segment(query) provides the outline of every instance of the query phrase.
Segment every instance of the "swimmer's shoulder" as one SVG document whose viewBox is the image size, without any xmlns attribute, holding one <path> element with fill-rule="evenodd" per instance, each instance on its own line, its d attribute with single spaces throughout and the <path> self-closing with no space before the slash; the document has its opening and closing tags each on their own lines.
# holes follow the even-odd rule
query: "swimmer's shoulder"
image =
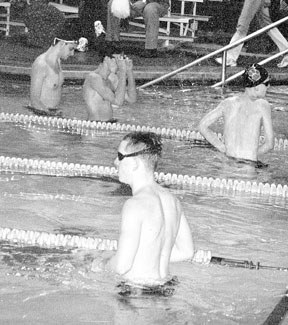
<svg viewBox="0 0 288 325">
<path fill-rule="evenodd" d="M 236 109 L 237 110 L 245 103 L 245 99 L 244 97 L 240 95 L 236 95 L 236 96 L 229 97 L 224 100 L 223 99 L 222 106 L 223 110 L 228 113 L 228 112 L 233 111 Z"/>
<path fill-rule="evenodd" d="M 34 61 L 32 65 L 32 69 L 33 67 L 36 68 L 46 68 L 48 64 L 47 63 L 45 53 L 44 53 L 40 55 L 39 55 Z"/>
<path fill-rule="evenodd" d="M 271 106 L 269 102 L 264 98 L 260 98 L 258 99 L 257 100 L 257 104 L 258 108 L 266 110 L 271 110 Z"/>
<path fill-rule="evenodd" d="M 38 78 L 39 77 L 48 74 L 49 68 L 49 66 L 46 60 L 46 58 L 44 54 L 43 54 L 39 56 L 38 56 L 35 60 L 32 65 L 31 73 Z"/>
</svg>

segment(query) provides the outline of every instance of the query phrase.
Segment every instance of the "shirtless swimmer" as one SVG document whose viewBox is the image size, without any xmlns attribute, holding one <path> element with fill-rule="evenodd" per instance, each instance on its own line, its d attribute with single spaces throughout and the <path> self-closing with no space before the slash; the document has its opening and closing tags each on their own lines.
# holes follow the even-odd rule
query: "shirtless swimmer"
<svg viewBox="0 0 288 325">
<path fill-rule="evenodd" d="M 225 99 L 213 110 L 203 117 L 199 125 L 199 131 L 206 139 L 210 143 L 220 151 L 233 158 L 256 162 L 258 161 L 258 156 L 267 152 L 273 148 L 274 144 L 274 140 L 270 105 L 265 98 L 266 92 L 270 84 L 269 75 L 265 68 L 257 64 L 253 64 L 247 68 L 243 74 L 243 83 L 246 91 L 241 95 Z M 218 139 L 217 135 L 208 127 L 221 118 L 224 118 L 224 142 Z M 259 145 L 259 138 L 262 128 L 264 135 L 264 142 Z"/>
<path fill-rule="evenodd" d="M 169 263 L 192 259 L 194 255 L 194 247 L 190 228 L 178 199 L 166 189 L 155 182 L 154 174 L 162 149 L 162 144 L 159 136 L 150 132 L 135 132 L 125 136 L 119 146 L 115 165 L 118 169 L 120 182 L 129 184 L 132 189 L 132 197 L 127 200 L 122 208 L 121 217 L 122 221 L 117 253 L 105 259 L 94 259 L 92 266 L 92 271 L 96 272 L 104 269 L 109 271 L 113 271 L 122 276 L 125 280 L 135 285 L 162 285 L 171 279 L 169 272 Z M 211 257 L 211 252 L 198 251 L 197 261 L 206 263 Z"/>
<path fill-rule="evenodd" d="M 57 115 L 57 110 L 60 103 L 62 90 L 62 86 L 64 79 L 61 67 L 61 60 L 65 60 L 74 55 L 74 51 L 77 46 L 77 41 L 68 41 L 55 38 L 52 45 L 50 46 L 48 50 L 36 58 L 32 66 L 30 93 L 30 105 L 26 108 L 29 108 L 37 114 L 42 115 Z"/>
<path fill-rule="evenodd" d="M 133 104 L 136 100 L 136 91 L 135 80 L 133 74 L 133 67 L 132 60 L 121 55 L 115 55 L 113 58 L 106 56 L 101 64 L 93 71 L 89 73 L 85 79 L 83 87 L 83 97 L 85 101 L 89 120 L 100 121 L 110 121 L 113 117 L 113 107 L 122 105 L 126 101 Z"/>
</svg>

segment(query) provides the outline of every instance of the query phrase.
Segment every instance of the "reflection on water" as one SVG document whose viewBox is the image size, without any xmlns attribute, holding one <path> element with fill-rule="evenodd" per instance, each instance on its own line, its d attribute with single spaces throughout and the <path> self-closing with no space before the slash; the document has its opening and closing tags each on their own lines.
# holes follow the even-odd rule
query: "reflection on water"
<svg viewBox="0 0 288 325">
<path fill-rule="evenodd" d="M 102 253 L 74 250 L 23 247 L 2 242 L 0 246 L 1 323 L 11 322 L 74 324 L 90 323 L 127 324 L 262 324 L 286 291 L 287 272 L 267 270 L 252 270 L 211 265 L 205 266 L 184 262 L 171 265 L 171 274 L 178 276 L 180 282 L 173 297 L 147 297 L 123 298 L 118 295 L 116 285 L 121 279 L 112 274 L 100 273 L 92 274 L 89 269 L 93 256 Z M 120 222 L 119 212 L 124 202 L 131 194 L 130 188 L 107 178 L 93 179 L 10 174 L 2 172 L 0 176 L 0 227 L 6 227 L 114 239 L 118 238 Z M 196 248 L 210 250 L 216 256 L 259 262 L 263 265 L 288 267 L 287 250 L 287 199 L 280 197 L 253 195 L 214 188 L 206 189 L 194 187 L 180 189 L 171 186 L 170 190 L 180 199 L 192 230 Z M 32 127 L 2 122 L 0 130 L 1 155 L 55 161 L 112 166 L 119 142 L 124 135 L 120 132 L 99 132 L 92 136 L 66 133 L 62 130 L 48 129 L 42 126 Z M 259 159 L 268 164 L 268 168 L 255 168 L 248 164 L 240 164 L 224 156 L 208 146 L 187 141 L 163 140 L 164 147 L 163 158 L 159 166 L 159 171 L 190 175 L 273 183 L 288 184 L 285 151 L 272 151 Z M 115 117 L 124 123 L 195 130 L 200 118 L 224 97 L 237 93 L 239 89 L 228 89 L 224 96 L 220 91 L 200 86 L 186 88 L 169 88 L 158 87 L 140 92 L 138 103 L 115 110 Z M 27 102 L 29 85 L 7 81 L 0 85 L 0 111 L 29 114 L 23 107 Z M 274 130 L 277 137 L 287 137 L 287 86 L 269 88 L 268 99 L 272 105 Z M 85 111 L 80 87 L 65 86 L 62 111 L 70 118 L 85 119 Z M 220 132 L 221 122 L 215 126 L 215 131 Z"/>
</svg>

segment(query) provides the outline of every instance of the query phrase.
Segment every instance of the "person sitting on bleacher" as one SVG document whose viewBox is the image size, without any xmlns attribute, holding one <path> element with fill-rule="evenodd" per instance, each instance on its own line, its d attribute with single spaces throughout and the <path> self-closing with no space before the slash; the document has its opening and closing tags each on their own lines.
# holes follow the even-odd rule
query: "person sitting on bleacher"
<svg viewBox="0 0 288 325">
<path fill-rule="evenodd" d="M 127 14 L 122 15 L 120 6 L 126 6 L 125 0 L 110 0 L 108 4 L 107 22 L 106 35 L 106 40 L 111 47 L 113 44 L 113 51 L 117 50 L 117 44 L 119 44 L 120 38 L 120 18 L 132 17 L 132 18 L 136 17 L 143 16 L 145 25 L 146 35 L 145 46 L 145 50 L 141 54 L 142 57 L 157 57 L 157 46 L 159 30 L 159 18 L 164 16 L 168 12 L 169 4 L 169 0 L 141 0 L 128 4 Z"/>
</svg>

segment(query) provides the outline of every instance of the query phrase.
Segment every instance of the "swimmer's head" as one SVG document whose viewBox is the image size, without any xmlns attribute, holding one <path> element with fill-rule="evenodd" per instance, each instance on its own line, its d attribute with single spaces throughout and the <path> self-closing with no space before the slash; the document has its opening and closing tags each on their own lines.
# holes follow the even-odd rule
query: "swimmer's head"
<svg viewBox="0 0 288 325">
<path fill-rule="evenodd" d="M 55 37 L 53 41 L 53 46 L 57 45 L 59 43 L 66 44 L 64 45 L 69 45 L 69 44 L 74 46 L 75 48 L 78 45 L 79 41 L 75 40 L 66 40 L 56 37 Z"/>
<path fill-rule="evenodd" d="M 61 58 L 66 59 L 69 57 L 74 55 L 74 52 L 77 47 L 78 43 L 78 41 L 74 40 L 67 40 L 61 39 L 56 37 L 55 39 L 54 37 L 53 44 L 52 44 L 55 48 L 55 46 L 59 46 L 61 53 Z"/>
<path fill-rule="evenodd" d="M 103 59 L 103 60 L 102 64 L 106 64 L 109 70 L 109 72 L 116 73 L 118 69 L 118 66 L 116 60 L 113 56 L 105 56 Z"/>
<path fill-rule="evenodd" d="M 267 84 L 268 86 L 269 79 L 269 75 L 266 69 L 260 65 L 256 63 L 246 68 L 242 76 L 243 78 L 243 86 L 246 88 L 250 88 L 255 87 L 261 84 Z"/>
<path fill-rule="evenodd" d="M 126 135 L 123 139 L 127 144 L 125 150 L 127 154 L 140 152 L 136 156 L 141 156 L 145 160 L 149 167 L 155 170 L 157 166 L 158 161 L 161 156 L 162 150 L 162 144 L 161 137 L 155 133 L 151 132 L 133 132 Z M 118 158 L 120 161 L 119 157 Z"/>
</svg>

